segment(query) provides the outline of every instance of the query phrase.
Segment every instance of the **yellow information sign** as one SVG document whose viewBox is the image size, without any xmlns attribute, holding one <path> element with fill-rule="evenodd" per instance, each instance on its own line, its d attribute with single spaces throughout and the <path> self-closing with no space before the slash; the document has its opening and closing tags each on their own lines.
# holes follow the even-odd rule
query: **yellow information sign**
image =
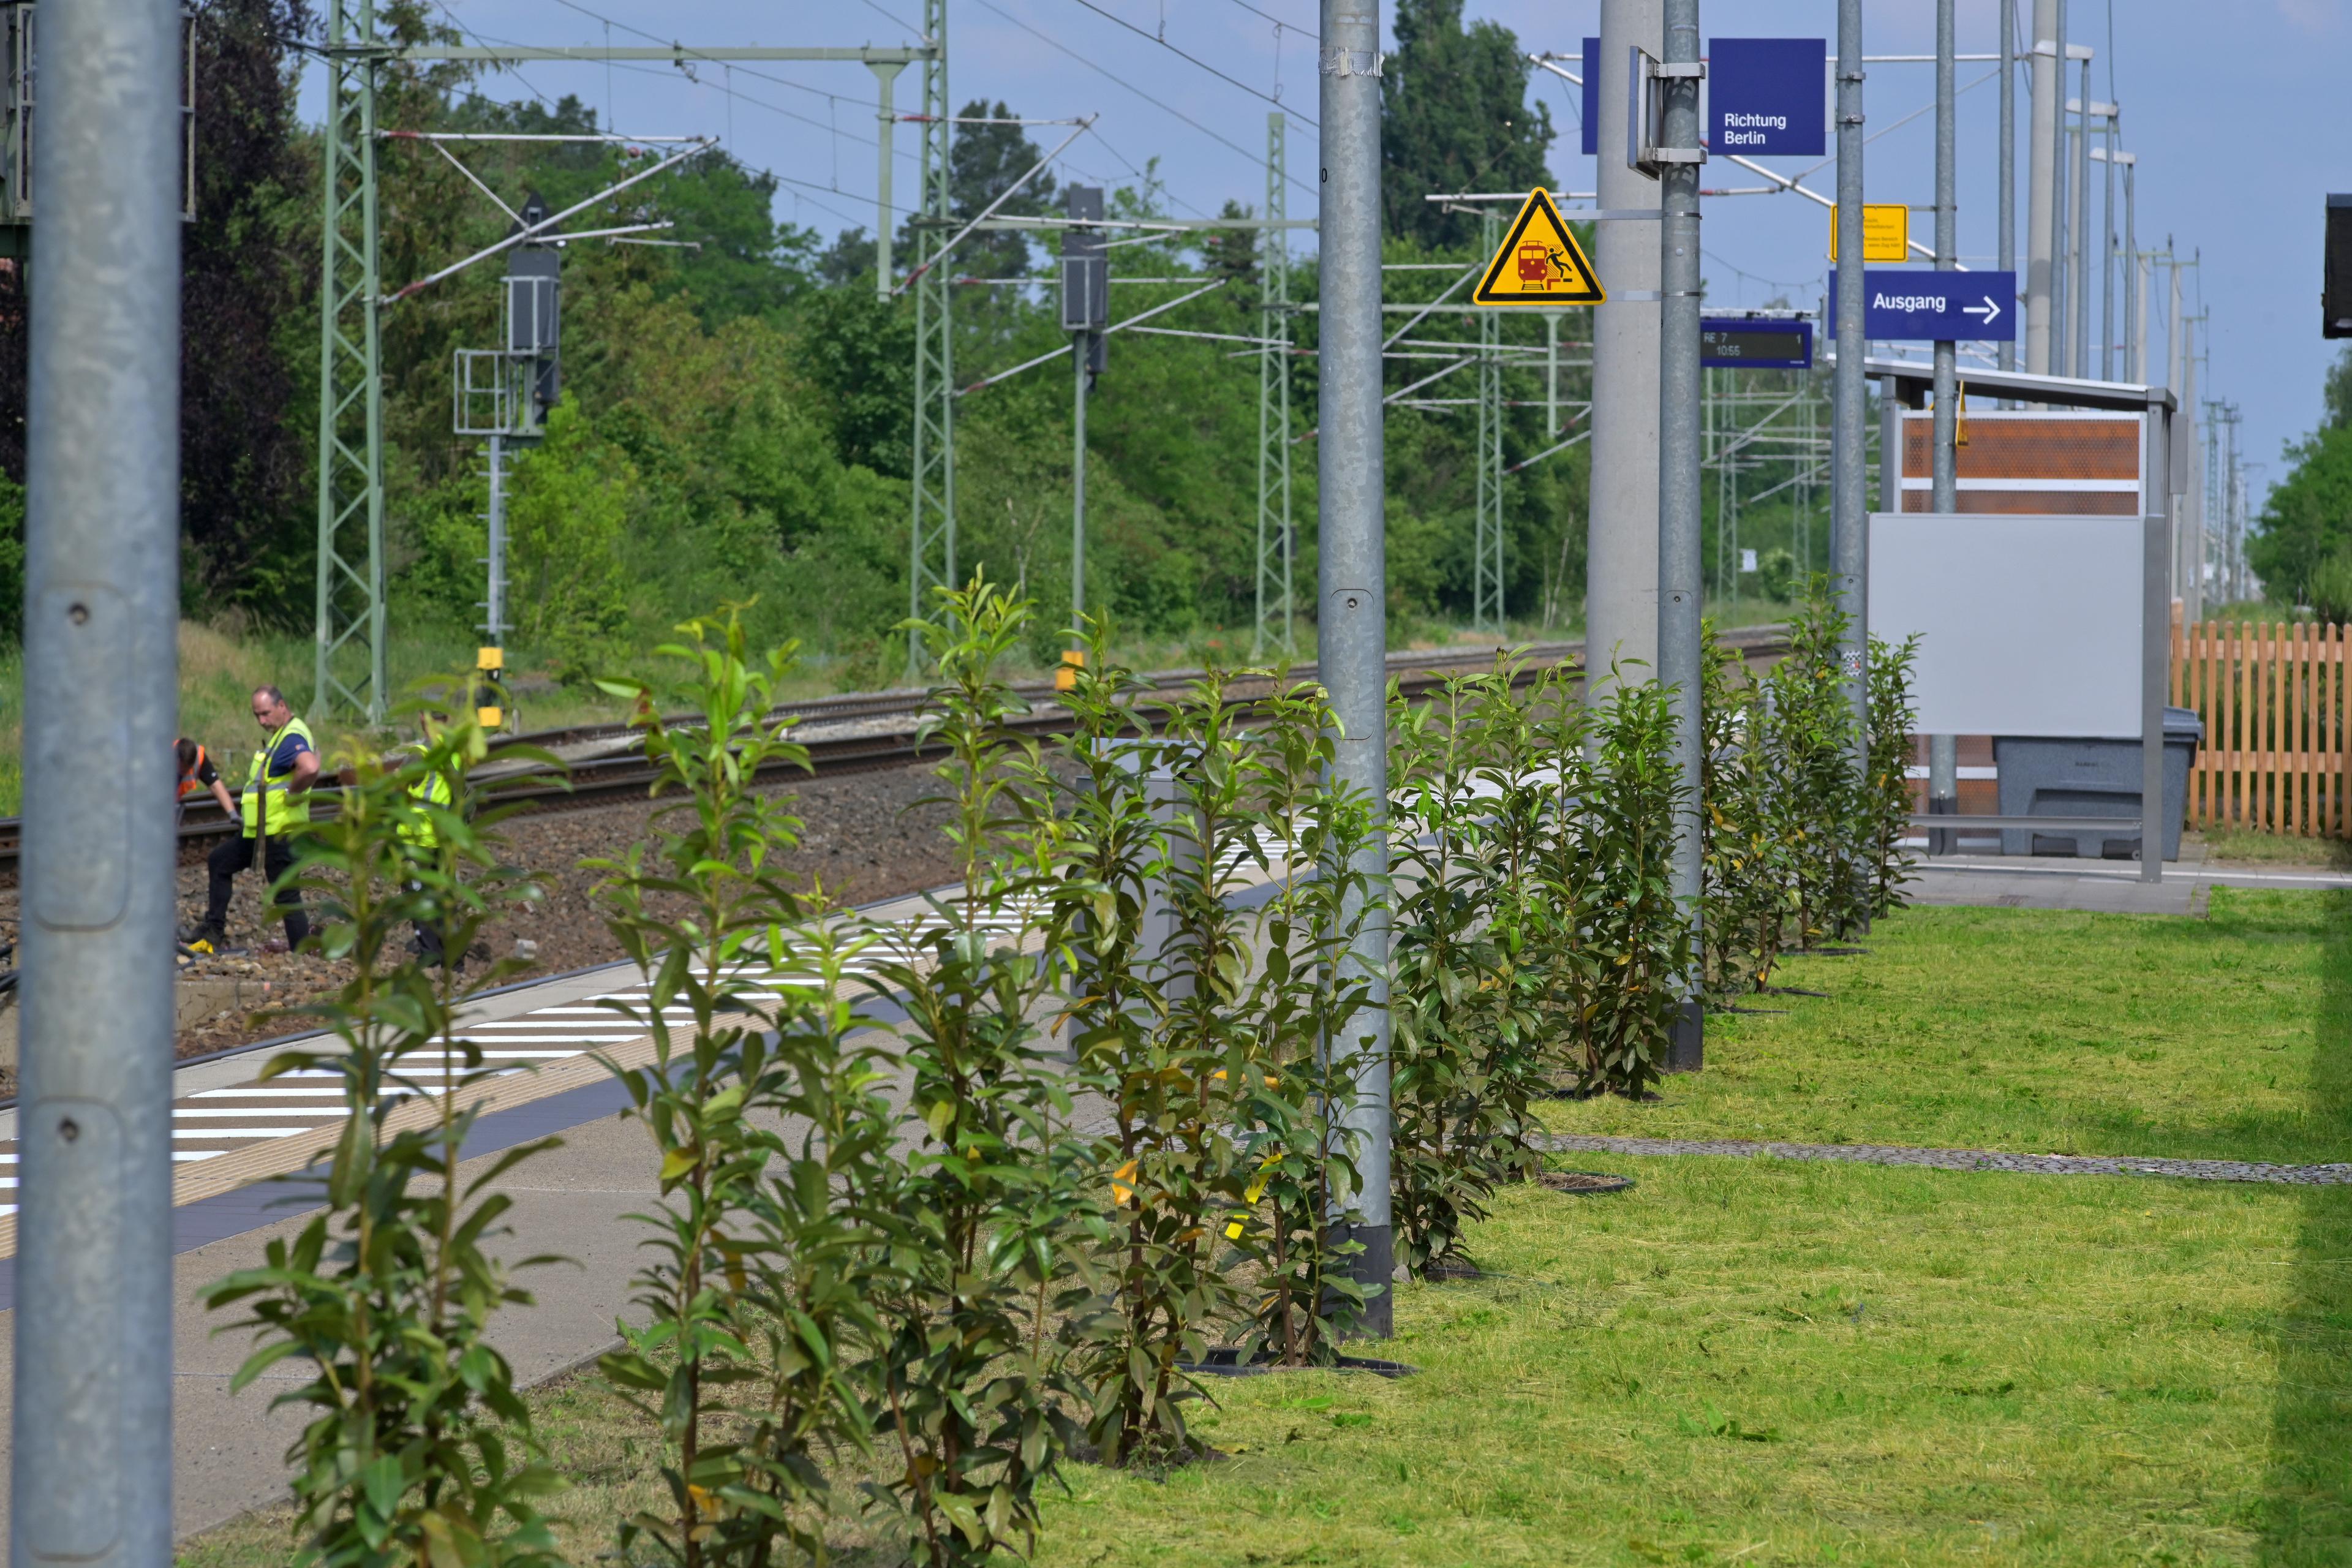
<svg viewBox="0 0 2352 1568">
<path fill-rule="evenodd" d="M 1607 295 L 1600 279 L 1545 190 L 1533 189 L 1518 212 L 1472 298 L 1475 304 L 1491 306 L 1516 305 L 1556 306 L 1604 303 Z"/>
<path fill-rule="evenodd" d="M 1864 204 L 1863 207 L 1865 262 L 1906 262 L 1909 257 L 1908 228 L 1908 206 L 1904 204 Z M 1828 259 L 1838 260 L 1838 226 L 1835 204 L 1830 207 L 1831 237 Z"/>
</svg>

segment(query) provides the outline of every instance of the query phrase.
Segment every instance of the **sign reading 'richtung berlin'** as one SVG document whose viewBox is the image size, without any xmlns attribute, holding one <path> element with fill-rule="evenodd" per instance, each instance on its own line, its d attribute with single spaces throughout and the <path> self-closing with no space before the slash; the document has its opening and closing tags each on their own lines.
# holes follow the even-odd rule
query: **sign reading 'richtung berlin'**
<svg viewBox="0 0 2352 1568">
<path fill-rule="evenodd" d="M 1823 156 L 1826 153 L 1826 42 L 1820 38 L 1717 38 L 1710 40 L 1707 65 L 1709 150 L 1716 154 Z"/>
</svg>

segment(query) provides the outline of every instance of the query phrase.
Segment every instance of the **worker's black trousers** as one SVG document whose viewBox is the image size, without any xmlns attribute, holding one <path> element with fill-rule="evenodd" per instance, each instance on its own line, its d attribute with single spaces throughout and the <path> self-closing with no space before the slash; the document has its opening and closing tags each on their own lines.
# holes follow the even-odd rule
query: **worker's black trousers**
<svg viewBox="0 0 2352 1568">
<path fill-rule="evenodd" d="M 223 841 L 209 856 L 209 898 L 205 927 L 216 938 L 225 934 L 235 875 L 254 866 L 256 838 L 249 836 Z M 289 888 L 283 892 L 275 911 L 283 913 L 289 947 L 298 947 L 310 932 L 310 923 L 298 894 Z M 273 837 L 268 839 L 262 865 L 266 878 L 273 884 L 291 868 L 295 858 L 295 846 L 288 837 Z"/>
</svg>

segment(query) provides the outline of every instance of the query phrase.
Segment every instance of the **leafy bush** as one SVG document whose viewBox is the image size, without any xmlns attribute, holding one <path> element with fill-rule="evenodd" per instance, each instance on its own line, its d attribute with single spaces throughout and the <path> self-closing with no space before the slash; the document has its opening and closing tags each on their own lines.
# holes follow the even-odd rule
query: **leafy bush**
<svg viewBox="0 0 2352 1568">
<path fill-rule="evenodd" d="M 282 1361 L 300 1362 L 313 1375 L 272 1403 L 308 1405 L 317 1413 L 290 1448 L 298 1561 L 335 1563 L 455 1563 L 527 1568 L 561 1562 L 537 1504 L 561 1484 L 542 1462 L 508 1362 L 490 1342 L 491 1322 L 503 1309 L 532 1303 L 488 1249 L 513 1200 L 496 1190 L 499 1178 L 558 1139 L 515 1145 L 468 1183 L 457 1170 L 481 1107 L 462 1098 L 489 1076 L 478 1044 L 449 1037 L 469 1001 L 512 973 L 505 964 L 465 979 L 461 967 L 426 967 L 401 948 L 411 926 L 434 928 L 448 953 L 464 954 L 492 914 L 537 896 L 531 884 L 499 858 L 494 811 L 468 822 L 463 809 L 465 777 L 487 752 L 484 734 L 470 720 L 446 729 L 396 765 L 359 757 L 337 814 L 316 824 L 295 876 L 324 913 L 314 942 L 320 953 L 350 962 L 353 975 L 332 999 L 303 1008 L 335 1035 L 336 1048 L 287 1050 L 269 1060 L 263 1079 L 297 1072 L 333 1075 L 343 1095 L 344 1121 L 319 1186 L 325 1204 L 292 1238 L 269 1241 L 262 1266 L 233 1273 L 206 1290 L 207 1310 L 244 1304 L 259 1344 L 231 1382 L 240 1389 Z M 436 773 L 457 785 L 448 805 L 425 805 L 415 793 Z"/>
<path fill-rule="evenodd" d="M 872 1298 L 883 1335 L 871 1377 L 878 1415 L 899 1466 L 872 1494 L 902 1511 L 934 1568 L 1029 1551 L 1038 1521 L 1038 1494 L 1075 1437 L 1085 1393 L 1071 1373 L 1056 1321 L 1086 1301 L 1078 1242 L 1097 1209 L 1086 1142 L 1072 1126 L 1072 1083 L 1050 1059 L 1035 1019 L 1063 973 L 1059 960 L 1032 944 L 1048 937 L 1056 830 L 1033 808 L 1046 793 L 1034 742 L 1010 727 L 1028 706 L 995 672 L 1023 636 L 1028 607 L 980 578 L 941 595 L 941 619 L 908 628 L 937 652 L 940 674 L 919 729 L 925 744 L 939 747 L 962 890 L 952 900 L 933 901 L 919 942 L 877 966 L 877 977 L 905 1008 L 898 1060 L 911 1080 L 909 1109 L 923 1131 L 881 1206 L 900 1217 L 890 1245 L 895 1268 Z"/>
</svg>

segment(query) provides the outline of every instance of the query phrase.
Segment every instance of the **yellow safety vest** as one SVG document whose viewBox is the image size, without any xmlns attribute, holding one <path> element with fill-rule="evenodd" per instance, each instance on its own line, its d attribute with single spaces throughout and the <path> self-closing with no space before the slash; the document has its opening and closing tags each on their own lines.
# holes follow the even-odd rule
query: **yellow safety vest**
<svg viewBox="0 0 2352 1568">
<path fill-rule="evenodd" d="M 268 828 L 271 837 L 281 837 L 307 826 L 310 823 L 309 793 L 291 794 L 287 787 L 293 770 L 264 772 L 270 759 L 288 736 L 299 736 L 316 752 L 316 742 L 306 722 L 297 716 L 282 730 L 270 737 L 265 747 L 255 754 L 241 803 L 244 836 L 252 838 L 259 833 L 261 803 L 268 799 Z"/>
<path fill-rule="evenodd" d="M 412 802 L 419 805 L 447 807 L 454 801 L 454 791 L 448 775 L 437 770 L 430 770 L 419 781 L 411 784 L 408 791 Z M 421 814 L 413 820 L 403 822 L 396 830 L 403 841 L 421 849 L 430 849 L 437 845 L 437 827 L 429 816 Z"/>
</svg>

